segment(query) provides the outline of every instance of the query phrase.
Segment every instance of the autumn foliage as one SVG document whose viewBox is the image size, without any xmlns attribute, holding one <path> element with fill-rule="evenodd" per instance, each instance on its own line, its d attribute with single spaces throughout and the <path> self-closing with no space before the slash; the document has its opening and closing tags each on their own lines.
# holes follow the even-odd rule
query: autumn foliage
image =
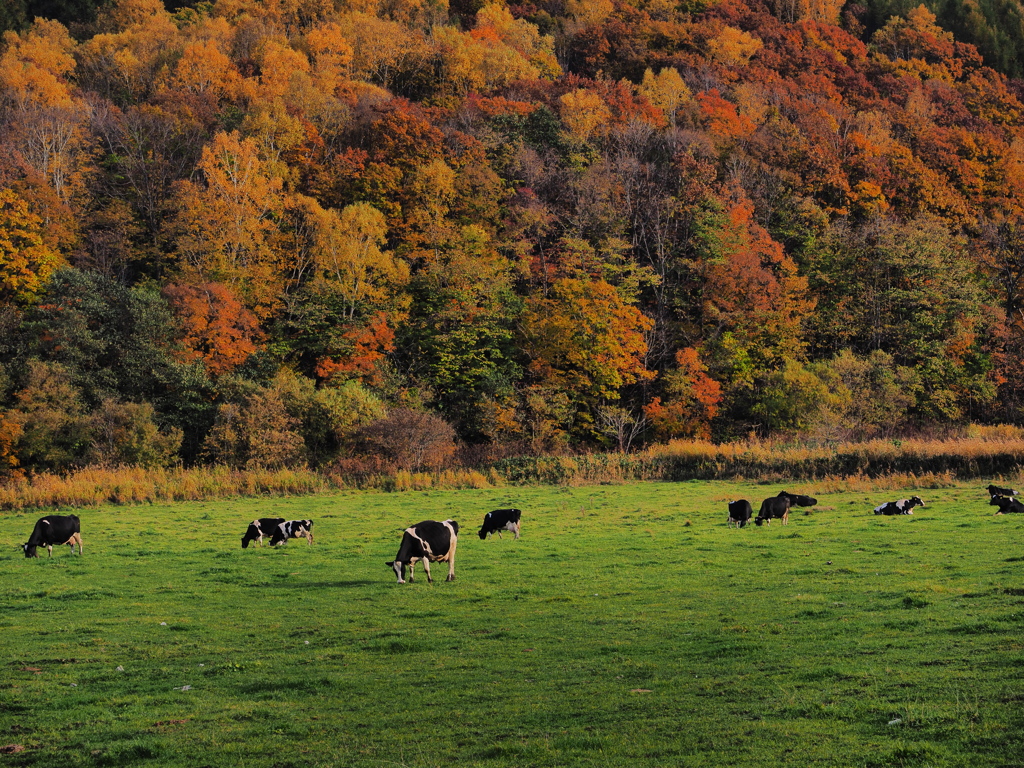
<svg viewBox="0 0 1024 768">
<path fill-rule="evenodd" d="M 154 466 L 211 462 L 258 469 L 341 466 L 441 467 L 457 455 L 484 457 L 629 448 L 679 437 L 709 439 L 797 433 L 828 440 L 1024 420 L 1024 389 L 1016 370 L 1024 345 L 1024 88 L 1004 55 L 1011 43 L 951 17 L 950 8 L 783 0 L 420 3 L 105 0 L 89 14 L 57 1 L 60 19 L 8 15 L 0 53 L 0 473 L 72 470 L 89 464 Z"/>
</svg>

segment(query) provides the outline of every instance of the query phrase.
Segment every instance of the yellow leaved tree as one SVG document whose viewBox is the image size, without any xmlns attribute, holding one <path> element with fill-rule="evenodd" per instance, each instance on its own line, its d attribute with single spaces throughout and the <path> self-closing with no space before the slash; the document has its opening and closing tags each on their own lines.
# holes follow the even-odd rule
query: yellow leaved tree
<svg viewBox="0 0 1024 768">
<path fill-rule="evenodd" d="M 175 241 L 179 268 L 186 281 L 198 283 L 212 281 L 230 284 L 259 317 L 266 317 L 279 302 L 284 280 L 282 266 L 273 245 L 276 229 L 275 218 L 283 205 L 281 179 L 271 175 L 259 155 L 256 141 L 242 137 L 236 132 L 219 132 L 203 150 L 199 168 L 203 177 L 198 181 L 184 181 L 179 184 L 175 196 L 177 213 L 169 225 Z"/>
<path fill-rule="evenodd" d="M 22 33 L 4 32 L 5 49 L 0 57 L 0 95 L 11 107 L 7 138 L 24 163 L 45 179 L 65 201 L 81 182 L 83 168 L 88 158 L 89 140 L 85 127 L 87 109 L 83 102 L 75 97 L 70 79 L 76 69 L 73 54 L 75 44 L 65 27 L 58 22 L 40 19 Z"/>
<path fill-rule="evenodd" d="M 44 224 L 42 219 L 31 212 L 27 203 L 11 189 L 2 189 L 0 193 L 0 300 L 12 299 L 24 303 L 30 303 L 36 300 L 42 292 L 49 277 L 63 262 L 61 255 L 54 249 L 46 244 L 42 235 Z"/>
<path fill-rule="evenodd" d="M 660 70 L 656 76 L 650 67 L 645 72 L 638 90 L 645 97 L 655 106 L 662 110 L 671 127 L 676 127 L 676 114 L 681 107 L 692 99 L 692 93 L 675 67 L 667 67 Z"/>
</svg>

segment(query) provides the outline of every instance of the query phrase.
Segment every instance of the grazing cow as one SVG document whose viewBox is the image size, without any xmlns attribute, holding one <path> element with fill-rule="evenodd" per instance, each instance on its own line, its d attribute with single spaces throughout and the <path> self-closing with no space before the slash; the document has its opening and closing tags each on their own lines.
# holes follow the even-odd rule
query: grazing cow
<svg viewBox="0 0 1024 768">
<path fill-rule="evenodd" d="M 516 540 L 520 538 L 520 527 L 521 511 L 517 509 L 498 509 L 485 514 L 482 526 L 479 532 L 480 539 L 485 539 L 489 534 L 496 533 L 501 539 L 501 530 L 507 530 L 513 532 Z"/>
<path fill-rule="evenodd" d="M 421 522 L 406 529 L 403 534 L 399 551 L 394 560 L 386 563 L 395 571 L 399 585 L 405 583 L 405 567 L 409 566 L 409 582 L 413 583 L 415 562 L 422 561 L 428 583 L 432 583 L 429 566 L 429 562 L 447 562 L 449 567 L 447 581 L 453 581 L 455 557 L 459 524 L 451 519 L 442 522 L 429 520 Z"/>
<path fill-rule="evenodd" d="M 904 499 L 894 502 L 887 502 L 876 507 L 874 510 L 874 515 L 913 515 L 912 508 L 916 506 L 926 506 L 920 497 L 914 496 L 909 499 Z"/>
<path fill-rule="evenodd" d="M 246 532 L 242 539 L 242 548 L 247 548 L 252 541 L 256 541 L 258 545 L 262 547 L 262 541 L 264 536 L 272 536 L 278 527 L 286 521 L 282 518 L 261 518 L 251 522 L 248 527 Z"/>
<path fill-rule="evenodd" d="M 753 516 L 753 510 L 749 501 L 745 499 L 733 501 L 728 504 L 729 514 L 727 521 L 727 525 L 731 528 L 734 524 L 738 528 L 742 528 L 750 521 Z"/>
<path fill-rule="evenodd" d="M 999 511 L 993 513 L 996 515 L 1012 513 L 1024 513 L 1024 505 L 1016 499 L 1010 497 L 999 495 L 993 495 L 990 501 L 990 505 L 994 505 L 999 507 Z"/>
<path fill-rule="evenodd" d="M 1018 495 L 1015 490 L 1008 488 L 1003 488 L 990 484 L 987 488 L 989 495 L 992 496 L 1012 497 Z"/>
<path fill-rule="evenodd" d="M 313 542 L 313 535 L 312 530 L 313 524 L 313 520 L 293 520 L 291 521 L 284 521 L 273 530 L 273 534 L 270 543 L 271 546 L 278 546 L 286 543 L 288 539 L 297 538 L 305 538 L 310 546 Z"/>
<path fill-rule="evenodd" d="M 817 505 L 817 499 L 810 496 L 798 494 L 793 494 L 783 491 L 778 494 L 779 497 L 785 497 L 789 499 L 791 507 L 811 507 Z"/>
<path fill-rule="evenodd" d="M 791 502 L 789 497 L 784 495 L 765 499 L 762 503 L 758 515 L 755 519 L 755 524 L 760 526 L 766 522 L 769 526 L 772 518 L 776 518 L 781 519 L 783 525 L 788 524 L 788 519 Z"/>
<path fill-rule="evenodd" d="M 52 549 L 54 544 L 60 545 L 69 544 L 73 555 L 76 542 L 80 556 L 82 552 L 82 541 L 80 533 L 80 519 L 74 515 L 47 515 L 37 521 L 27 543 L 22 545 L 26 558 L 38 557 L 37 548 L 44 545 L 48 551 L 48 557 L 52 557 Z"/>
</svg>

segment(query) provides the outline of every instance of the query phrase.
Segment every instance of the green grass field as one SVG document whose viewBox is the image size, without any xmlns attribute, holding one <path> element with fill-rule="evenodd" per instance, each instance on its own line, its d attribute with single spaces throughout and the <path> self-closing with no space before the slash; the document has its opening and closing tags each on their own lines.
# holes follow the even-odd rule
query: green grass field
<svg viewBox="0 0 1024 768">
<path fill-rule="evenodd" d="M 810 516 L 797 509 L 788 526 L 728 529 L 725 502 L 743 496 L 757 504 L 783 487 L 694 482 L 563 488 L 515 488 L 234 501 L 82 510 L 83 558 L 55 548 L 53 559 L 26 560 L 20 549 L 40 513 L 0 515 L 0 648 L 0 766 L 461 766 L 974 766 L 988 768 L 1024 766 L 1024 518 L 993 516 L 981 484 L 921 493 L 929 505 L 911 517 L 875 518 L 870 508 L 898 494 L 822 494 Z M 449 516 L 462 524 L 454 583 L 424 581 L 400 586 L 389 568 L 405 525 Z M 257 516 L 314 519 L 317 544 L 242 550 L 239 543 L 248 521 Z M 476 538 L 483 512 L 511 504 L 524 510 L 522 540 Z"/>
</svg>

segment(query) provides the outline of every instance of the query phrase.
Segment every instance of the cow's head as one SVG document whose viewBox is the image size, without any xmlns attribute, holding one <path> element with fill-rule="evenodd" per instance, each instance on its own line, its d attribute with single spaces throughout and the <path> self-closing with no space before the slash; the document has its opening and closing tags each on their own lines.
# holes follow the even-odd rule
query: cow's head
<svg viewBox="0 0 1024 768">
<path fill-rule="evenodd" d="M 386 562 L 386 565 L 394 571 L 396 575 L 399 584 L 404 584 L 405 563 L 401 561 L 396 560 Z"/>
<path fill-rule="evenodd" d="M 922 499 L 917 496 L 913 496 L 909 501 L 909 507 L 917 506 L 924 507 L 925 505 Z"/>
<path fill-rule="evenodd" d="M 25 554 L 26 558 L 38 557 L 37 546 L 32 544 L 23 544 L 22 547 Z"/>
</svg>

